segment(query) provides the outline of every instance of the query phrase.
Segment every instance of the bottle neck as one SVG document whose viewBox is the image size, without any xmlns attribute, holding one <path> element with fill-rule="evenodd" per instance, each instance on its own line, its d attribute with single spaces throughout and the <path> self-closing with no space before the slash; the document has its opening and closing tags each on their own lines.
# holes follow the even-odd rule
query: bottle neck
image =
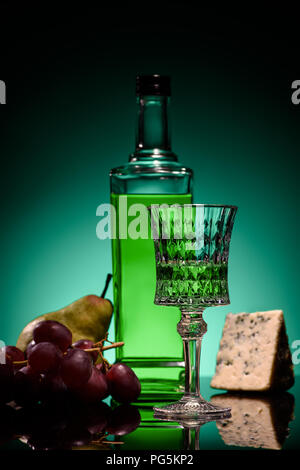
<svg viewBox="0 0 300 470">
<path fill-rule="evenodd" d="M 136 151 L 130 160 L 138 160 L 147 158 L 151 158 L 171 160 L 177 160 L 177 157 L 171 152 L 170 129 L 168 117 L 168 111 L 170 98 L 167 96 L 152 96 L 137 96 L 138 113 L 136 135 Z"/>
</svg>

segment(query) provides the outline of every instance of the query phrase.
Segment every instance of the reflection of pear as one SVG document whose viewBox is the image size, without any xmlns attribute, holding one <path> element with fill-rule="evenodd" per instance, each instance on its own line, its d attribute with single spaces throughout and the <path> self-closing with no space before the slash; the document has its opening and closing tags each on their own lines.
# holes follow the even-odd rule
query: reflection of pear
<svg viewBox="0 0 300 470">
<path fill-rule="evenodd" d="M 290 420 L 293 419 L 294 399 L 293 395 L 287 392 L 270 395 L 248 394 L 224 394 L 216 395 L 211 398 L 211 402 L 218 406 L 231 406 L 231 418 L 216 424 L 222 438 L 225 444 L 232 446 L 249 447 L 273 449 L 281 449 L 288 433 L 288 425 Z"/>
<path fill-rule="evenodd" d="M 77 300 L 71 304 L 59 310 L 39 316 L 25 326 L 18 339 L 17 343 L 17 347 L 23 351 L 25 350 L 28 344 L 32 339 L 33 330 L 38 322 L 45 320 L 55 320 L 67 326 L 72 331 L 72 341 L 74 342 L 80 339 L 89 339 L 95 342 L 99 341 L 104 338 L 109 326 L 113 309 L 111 302 L 104 298 L 93 295 L 87 295 Z"/>
</svg>

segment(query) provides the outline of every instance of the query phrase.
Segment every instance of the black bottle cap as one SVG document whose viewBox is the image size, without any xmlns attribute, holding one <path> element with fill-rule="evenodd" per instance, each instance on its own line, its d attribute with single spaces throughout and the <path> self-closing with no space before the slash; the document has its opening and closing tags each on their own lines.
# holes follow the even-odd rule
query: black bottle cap
<svg viewBox="0 0 300 470">
<path fill-rule="evenodd" d="M 169 96 L 171 96 L 170 77 L 157 74 L 151 75 L 138 75 L 136 78 L 136 96 L 146 95 Z"/>
</svg>

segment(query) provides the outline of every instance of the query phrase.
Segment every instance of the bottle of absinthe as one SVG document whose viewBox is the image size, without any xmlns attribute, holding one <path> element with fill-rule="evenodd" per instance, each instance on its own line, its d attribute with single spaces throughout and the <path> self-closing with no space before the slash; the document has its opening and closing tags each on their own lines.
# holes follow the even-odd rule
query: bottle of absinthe
<svg viewBox="0 0 300 470">
<path fill-rule="evenodd" d="M 153 239 L 133 238 L 122 230 L 120 235 L 119 217 L 127 216 L 127 228 L 136 216 L 129 216 L 131 204 L 142 204 L 146 206 L 153 204 L 187 204 L 192 202 L 192 170 L 184 167 L 179 163 L 177 157 L 171 150 L 168 116 L 170 101 L 170 77 L 158 75 L 137 75 L 136 89 L 138 112 L 136 139 L 136 150 L 129 158 L 129 162 L 122 166 L 112 169 L 110 173 L 111 191 L 111 202 L 116 210 L 116 238 L 112 240 L 115 330 L 116 341 L 125 341 L 125 346 L 116 349 L 116 361 L 125 363 L 134 369 L 142 384 L 142 395 L 145 399 L 158 396 L 171 397 L 181 391 L 182 387 L 181 379 L 184 365 L 182 343 L 181 339 L 176 330 L 176 325 L 180 318 L 179 308 L 154 305 L 156 277 Z"/>
</svg>

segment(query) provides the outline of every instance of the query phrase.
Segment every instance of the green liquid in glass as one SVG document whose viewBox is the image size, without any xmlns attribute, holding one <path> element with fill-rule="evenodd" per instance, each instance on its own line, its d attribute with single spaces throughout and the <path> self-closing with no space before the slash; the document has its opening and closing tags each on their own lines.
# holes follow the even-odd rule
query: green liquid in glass
<svg viewBox="0 0 300 470">
<path fill-rule="evenodd" d="M 177 323 L 180 319 L 180 310 L 176 307 L 168 307 L 154 305 L 156 282 L 156 273 L 154 247 L 153 239 L 149 237 L 148 239 L 123 239 L 117 238 L 112 240 L 113 275 L 114 285 L 114 308 L 116 341 L 125 341 L 124 347 L 116 349 L 116 360 L 124 362 L 134 369 L 141 382 L 143 395 L 171 395 L 183 391 L 179 384 L 179 376 L 184 376 L 183 348 L 181 339 L 176 330 Z M 147 206 L 154 204 L 189 204 L 192 200 L 191 194 L 179 195 L 154 195 L 150 194 L 142 195 L 138 194 L 120 195 L 111 193 L 111 202 L 116 210 L 116 233 L 118 238 L 119 230 L 119 210 L 121 198 L 126 198 L 128 210 L 132 204 L 143 204 Z M 127 227 L 137 216 L 127 216 Z"/>
<path fill-rule="evenodd" d="M 190 261 L 183 264 L 179 261 L 170 261 L 168 262 L 160 262 L 157 266 L 157 279 L 158 277 L 156 296 L 156 302 L 163 304 L 168 304 L 177 303 L 197 306 L 211 304 L 224 304 L 228 302 L 227 263 L 215 264 L 211 262 L 197 261 Z"/>
</svg>

